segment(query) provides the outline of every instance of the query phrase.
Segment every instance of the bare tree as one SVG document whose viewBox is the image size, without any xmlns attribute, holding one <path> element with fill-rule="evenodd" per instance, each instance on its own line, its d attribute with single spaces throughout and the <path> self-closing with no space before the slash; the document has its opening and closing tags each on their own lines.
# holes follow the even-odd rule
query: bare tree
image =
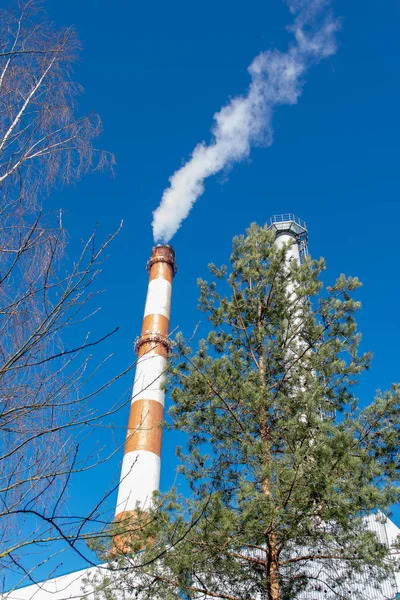
<svg viewBox="0 0 400 600">
<path fill-rule="evenodd" d="M 113 165 L 113 156 L 97 149 L 94 144 L 101 128 L 99 116 L 77 116 L 76 97 L 80 89 L 73 80 L 71 68 L 79 49 L 79 43 L 73 28 L 57 29 L 48 20 L 40 5 L 29 0 L 19 7 L 18 12 L 3 11 L 0 15 L 0 393 L 0 568 L 2 573 L 13 572 L 12 582 L 18 582 L 15 573 L 32 580 L 35 576 L 31 561 L 26 561 L 26 552 L 46 545 L 47 559 L 53 551 L 47 545 L 60 540 L 82 554 L 81 540 L 96 534 L 100 521 L 101 499 L 89 514 L 77 517 L 65 514 L 63 506 L 71 476 L 105 460 L 99 449 L 80 451 L 80 444 L 105 416 L 97 413 L 92 401 L 113 382 L 102 382 L 98 375 L 101 364 L 89 368 L 90 354 L 94 346 L 113 332 L 103 333 L 96 340 L 85 336 L 68 347 L 64 334 L 75 340 L 71 330 L 82 336 L 82 325 L 96 310 L 95 302 L 100 290 L 96 282 L 106 250 L 116 234 L 97 244 L 94 233 L 89 238 L 75 263 L 68 265 L 65 256 L 67 238 L 60 215 L 43 216 L 41 206 L 44 197 L 54 186 L 73 181 L 89 170 Z M 123 398 L 108 410 L 107 417 L 124 403 Z"/>
<path fill-rule="evenodd" d="M 0 182 L 9 194 L 11 188 L 14 198 L 16 192 L 26 201 L 27 196 L 31 201 L 40 190 L 53 184 L 75 180 L 93 167 L 100 168 L 113 162 L 112 155 L 97 149 L 93 144 L 101 130 L 101 122 L 98 115 L 77 116 L 75 100 L 81 89 L 73 80 L 71 69 L 80 47 L 76 33 L 73 28 L 57 29 L 47 19 L 46 15 L 34 0 L 27 0 L 17 14 L 3 10 L 0 14 Z"/>
</svg>

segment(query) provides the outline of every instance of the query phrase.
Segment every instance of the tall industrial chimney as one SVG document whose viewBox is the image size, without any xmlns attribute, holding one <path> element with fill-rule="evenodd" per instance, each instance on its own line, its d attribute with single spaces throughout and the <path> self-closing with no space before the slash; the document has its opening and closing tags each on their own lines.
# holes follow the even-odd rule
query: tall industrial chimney
<svg viewBox="0 0 400 600">
<path fill-rule="evenodd" d="M 138 356 L 126 439 L 118 495 L 115 520 L 120 521 L 133 515 L 136 508 L 144 510 L 151 508 L 153 492 L 159 489 L 161 444 L 162 432 L 160 425 L 163 419 L 165 394 L 163 388 L 169 344 L 168 338 L 172 281 L 176 271 L 175 254 L 170 245 L 157 245 L 153 249 L 147 268 L 149 273 L 149 282 L 141 335 L 134 346 Z"/>
<path fill-rule="evenodd" d="M 307 242 L 308 244 L 308 234 L 305 222 L 292 214 L 273 215 L 269 221 L 269 229 L 276 232 L 275 244 L 278 248 L 282 248 L 282 246 L 292 242 L 286 253 L 286 264 L 285 268 L 287 268 L 292 260 L 294 260 L 300 263 L 308 251 Z M 288 330 L 292 331 L 293 335 L 292 339 L 303 348 L 304 342 L 298 334 L 301 327 L 300 312 L 300 307 L 292 316 L 291 320 L 287 324 Z M 287 282 L 286 289 L 288 303 L 296 303 L 295 282 Z M 292 353 L 288 352 L 288 357 Z"/>
</svg>

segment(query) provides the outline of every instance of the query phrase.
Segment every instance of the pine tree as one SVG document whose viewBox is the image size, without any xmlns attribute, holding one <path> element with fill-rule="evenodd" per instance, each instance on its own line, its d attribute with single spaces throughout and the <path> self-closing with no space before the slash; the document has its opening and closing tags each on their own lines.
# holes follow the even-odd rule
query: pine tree
<svg viewBox="0 0 400 600">
<path fill-rule="evenodd" d="M 288 246 L 277 248 L 271 230 L 252 224 L 245 236 L 235 237 L 229 267 L 210 266 L 213 282 L 200 281 L 200 309 L 208 314 L 212 329 L 194 353 L 181 335 L 175 341 L 175 356 L 168 383 L 172 401 L 170 426 L 187 434 L 187 449 L 179 449 L 181 471 L 191 486 L 189 498 L 172 493 L 160 499 L 131 555 L 116 560 L 125 569 L 115 572 L 121 588 L 132 598 L 199 598 L 293 600 L 306 590 L 323 592 L 325 598 L 364 597 L 348 591 L 350 582 L 358 577 L 377 585 L 394 569 L 388 550 L 366 526 L 367 514 L 386 512 L 399 498 L 399 467 L 400 385 L 378 395 L 372 403 L 361 408 L 354 392 L 359 375 L 369 367 L 371 356 L 359 352 L 360 337 L 354 316 L 361 306 L 353 297 L 360 284 L 357 278 L 340 276 L 332 287 L 325 287 L 320 279 L 326 263 L 306 257 L 302 264 L 287 261 Z"/>
</svg>

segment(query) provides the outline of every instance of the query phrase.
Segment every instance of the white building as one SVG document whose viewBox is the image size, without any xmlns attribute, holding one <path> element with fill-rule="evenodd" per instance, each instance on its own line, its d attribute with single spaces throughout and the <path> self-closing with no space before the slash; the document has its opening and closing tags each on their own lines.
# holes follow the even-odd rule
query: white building
<svg viewBox="0 0 400 600">
<path fill-rule="evenodd" d="M 112 573 L 108 572 L 107 565 L 98 566 L 74 572 L 36 584 L 23 587 L 12 591 L 4 595 L 2 600 L 78 600 L 82 599 L 93 600 L 94 594 L 88 581 L 96 580 L 100 583 L 105 575 L 109 575 L 112 581 Z M 354 579 L 350 587 L 347 583 L 343 588 L 335 590 L 341 600 L 350 600 L 358 595 L 364 600 L 392 600 L 400 598 L 400 570 L 393 580 L 387 580 L 377 588 L 369 578 L 360 576 Z M 297 600 L 322 600 L 328 597 L 327 591 L 332 592 L 332 584 L 329 577 L 329 572 L 324 564 L 324 569 L 317 563 L 309 562 L 310 575 L 318 577 L 313 590 L 305 592 L 299 596 Z M 380 542 L 392 546 L 400 532 L 399 528 L 389 519 L 382 523 L 382 516 L 378 517 L 371 515 L 368 519 L 368 528 L 375 531 Z M 334 570 L 337 575 L 337 563 Z"/>
</svg>

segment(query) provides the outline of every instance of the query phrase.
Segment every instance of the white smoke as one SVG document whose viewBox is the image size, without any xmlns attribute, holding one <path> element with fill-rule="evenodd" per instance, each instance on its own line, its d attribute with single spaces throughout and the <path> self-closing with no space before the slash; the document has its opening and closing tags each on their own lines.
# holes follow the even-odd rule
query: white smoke
<svg viewBox="0 0 400 600">
<path fill-rule="evenodd" d="M 296 103 L 302 92 L 304 74 L 308 67 L 322 59 L 336 53 L 335 34 L 339 24 L 329 15 L 324 15 L 329 0 L 290 0 L 289 5 L 290 10 L 295 16 L 294 24 L 288 29 L 294 34 L 294 41 L 285 54 L 275 50 L 263 52 L 254 59 L 248 69 L 251 81 L 247 94 L 233 99 L 214 116 L 215 123 L 212 129 L 213 141 L 208 145 L 202 142 L 196 146 L 189 161 L 169 178 L 170 186 L 164 190 L 160 204 L 153 214 L 153 232 L 155 241 L 166 243 L 171 239 L 189 213 L 194 203 L 204 191 L 204 182 L 206 178 L 217 173 L 248 156 L 252 145 L 271 145 L 273 140 L 272 118 L 274 108 L 280 105 Z"/>
</svg>

